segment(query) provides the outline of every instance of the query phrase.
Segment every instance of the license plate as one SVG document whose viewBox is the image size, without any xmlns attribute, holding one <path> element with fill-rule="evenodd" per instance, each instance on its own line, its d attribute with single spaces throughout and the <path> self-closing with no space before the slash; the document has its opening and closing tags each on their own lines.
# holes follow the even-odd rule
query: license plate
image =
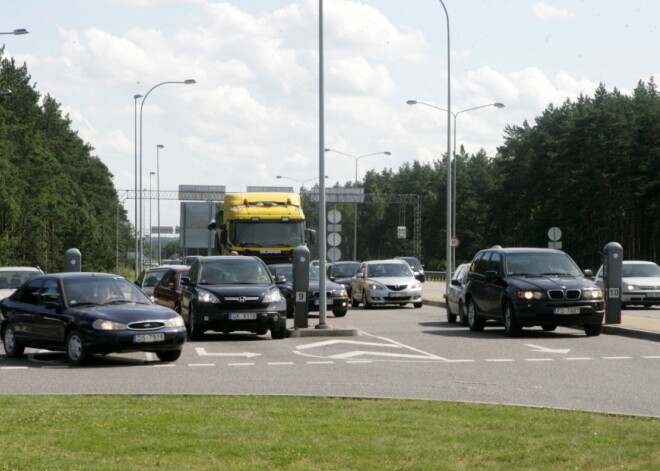
<svg viewBox="0 0 660 471">
<path fill-rule="evenodd" d="M 148 343 L 161 342 L 165 340 L 165 333 L 155 333 L 153 334 L 140 334 L 133 336 L 134 343 Z"/>
<path fill-rule="evenodd" d="M 230 313 L 229 315 L 229 319 L 232 320 L 255 320 L 257 317 L 256 313 Z"/>
<path fill-rule="evenodd" d="M 555 313 L 553 314 L 564 315 L 569 315 L 580 314 L 580 307 L 560 307 L 558 308 L 554 308 L 553 312 Z"/>
<path fill-rule="evenodd" d="M 390 292 L 389 295 L 389 297 L 395 298 L 402 297 L 406 297 L 408 296 L 406 292 Z"/>
<path fill-rule="evenodd" d="M 660 298 L 660 292 L 655 293 L 655 292 L 653 293 L 647 293 L 647 297 L 652 298 Z"/>
</svg>

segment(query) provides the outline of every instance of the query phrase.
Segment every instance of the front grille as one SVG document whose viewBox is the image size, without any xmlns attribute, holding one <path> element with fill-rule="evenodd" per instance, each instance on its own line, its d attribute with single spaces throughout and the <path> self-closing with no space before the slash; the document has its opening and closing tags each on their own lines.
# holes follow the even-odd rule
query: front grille
<svg viewBox="0 0 660 471">
<path fill-rule="evenodd" d="M 165 326 L 165 323 L 162 321 L 143 321 L 139 322 L 128 324 L 128 328 L 132 330 L 150 330 L 159 329 Z"/>
<path fill-rule="evenodd" d="M 263 307 L 263 303 L 260 302 L 260 297 L 248 296 L 241 297 L 239 296 L 233 296 L 229 297 L 222 298 L 222 302 L 220 305 L 221 309 L 226 310 L 241 310 L 258 309 Z"/>
<path fill-rule="evenodd" d="M 570 300 L 579 300 L 581 297 L 581 291 L 577 289 L 570 289 L 565 291 L 558 289 L 554 289 L 552 290 L 548 290 L 547 294 L 549 299 L 554 300 L 561 300 L 565 299 Z"/>
<path fill-rule="evenodd" d="M 406 289 L 407 285 L 408 284 L 402 284 L 398 285 L 387 285 L 387 288 L 393 291 L 400 291 Z"/>
</svg>

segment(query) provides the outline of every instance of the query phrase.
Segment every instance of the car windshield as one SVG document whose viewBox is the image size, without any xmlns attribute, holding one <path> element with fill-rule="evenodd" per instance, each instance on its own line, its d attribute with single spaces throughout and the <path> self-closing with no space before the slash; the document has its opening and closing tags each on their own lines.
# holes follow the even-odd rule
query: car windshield
<svg viewBox="0 0 660 471">
<path fill-rule="evenodd" d="M 30 271 L 26 270 L 8 270 L 0 272 L 0 289 L 15 289 L 21 286 L 24 282 L 29 280 L 40 274 L 37 270 Z"/>
<path fill-rule="evenodd" d="M 277 276 L 284 276 L 288 282 L 293 280 L 293 265 L 286 265 L 284 266 L 271 266 L 270 268 L 272 273 Z M 314 266 L 309 265 L 309 280 L 319 280 L 319 268 Z"/>
<path fill-rule="evenodd" d="M 413 257 L 402 257 L 402 259 L 406 261 L 411 267 L 421 267 L 421 263 L 417 258 Z"/>
<path fill-rule="evenodd" d="M 249 258 L 242 260 L 221 260 L 204 263 L 201 268 L 201 273 L 200 284 L 205 285 L 240 284 L 256 284 L 263 285 L 272 283 L 272 279 L 267 270 L 259 261 Z"/>
<path fill-rule="evenodd" d="M 351 277 L 355 275 L 359 266 L 359 263 L 349 264 L 348 262 L 343 264 L 333 265 L 331 269 L 331 275 L 337 277 Z"/>
<path fill-rule="evenodd" d="M 271 222 L 262 220 L 257 222 L 236 221 L 233 244 L 242 247 L 295 247 L 304 244 L 304 227 L 302 222 L 291 222 L 285 223 L 278 220 Z"/>
<path fill-rule="evenodd" d="M 660 267 L 656 264 L 644 263 L 624 263 L 622 268 L 623 270 L 622 277 L 660 277 Z"/>
<path fill-rule="evenodd" d="M 367 277 L 408 277 L 413 276 L 408 265 L 404 263 L 381 263 L 379 264 L 373 264 L 368 266 L 368 270 Z"/>
<path fill-rule="evenodd" d="M 552 275 L 561 276 L 582 276 L 581 271 L 567 255 L 562 253 L 516 253 L 507 255 L 506 270 L 507 276 L 548 276 Z"/>
<path fill-rule="evenodd" d="M 132 283 L 123 278 L 95 277 L 87 278 L 76 278 L 64 280 L 63 284 L 65 297 L 68 305 L 73 306 L 89 304 L 103 305 L 108 304 L 136 303 L 141 304 L 151 304 L 150 299 Z"/>
<path fill-rule="evenodd" d="M 143 287 L 149 287 L 156 286 L 164 276 L 164 274 L 168 271 L 164 270 L 159 270 L 155 271 L 147 271 L 144 278 Z"/>
</svg>

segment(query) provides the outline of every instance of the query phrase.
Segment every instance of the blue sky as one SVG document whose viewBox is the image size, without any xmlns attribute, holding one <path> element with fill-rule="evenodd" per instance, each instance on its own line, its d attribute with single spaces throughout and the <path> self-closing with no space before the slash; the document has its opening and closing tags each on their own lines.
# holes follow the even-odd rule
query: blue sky
<svg viewBox="0 0 660 471">
<path fill-rule="evenodd" d="M 7 54 L 26 64 L 38 91 L 53 95 L 73 121 L 73 126 L 111 170 L 118 190 L 134 188 L 134 94 L 144 94 L 157 83 L 195 78 L 197 85 L 166 85 L 154 91 L 145 102 L 143 112 L 143 186 L 149 188 L 149 173 L 156 170 L 156 145 L 165 146 L 160 152 L 160 189 L 175 190 L 179 184 L 226 185 L 229 191 L 242 191 L 249 185 L 282 185 L 275 175 L 286 176 L 293 187 L 318 175 L 318 0 L 240 0 L 224 2 L 205 0 L 0 0 L 0 32 L 25 27 L 31 34 L 22 36 L 2 35 Z M 599 83 L 629 93 L 638 82 L 660 74 L 659 2 L 634 0 L 625 3 L 606 0 L 444 0 L 450 17 L 452 112 L 496 102 L 505 103 L 505 109 L 488 107 L 459 115 L 457 143 L 473 153 L 482 148 L 494 156 L 506 126 L 531 122 L 551 103 L 558 105 L 581 94 L 591 95 Z M 446 107 L 447 33 L 444 11 L 438 0 L 324 0 L 325 146 L 356 156 L 388 150 L 392 154 L 359 159 L 359 179 L 368 170 L 397 169 L 405 162 L 431 162 L 446 151 L 446 113 L 427 107 L 405 105 L 410 98 Z M 330 152 L 326 156 L 327 184 L 354 180 L 355 160 Z M 162 225 L 178 225 L 178 203 L 162 202 Z M 132 220 L 133 202 L 125 203 Z"/>
</svg>

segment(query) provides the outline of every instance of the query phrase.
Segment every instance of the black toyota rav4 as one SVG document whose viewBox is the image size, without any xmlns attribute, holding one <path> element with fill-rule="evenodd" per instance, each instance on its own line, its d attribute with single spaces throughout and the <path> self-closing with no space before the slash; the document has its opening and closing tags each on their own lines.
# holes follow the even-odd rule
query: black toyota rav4
<svg viewBox="0 0 660 471">
<path fill-rule="evenodd" d="M 602 290 L 593 282 L 585 278 L 585 274 L 569 256 L 560 250 L 537 248 L 503 248 L 496 246 L 477 253 L 471 263 L 468 271 L 465 296 L 468 325 L 471 331 L 482 331 L 488 319 L 503 322 L 507 336 L 513 336 L 519 333 L 523 327 L 540 326 L 547 331 L 552 331 L 558 326 L 583 326 L 587 336 L 600 335 L 604 313 L 604 299 Z"/>
</svg>

